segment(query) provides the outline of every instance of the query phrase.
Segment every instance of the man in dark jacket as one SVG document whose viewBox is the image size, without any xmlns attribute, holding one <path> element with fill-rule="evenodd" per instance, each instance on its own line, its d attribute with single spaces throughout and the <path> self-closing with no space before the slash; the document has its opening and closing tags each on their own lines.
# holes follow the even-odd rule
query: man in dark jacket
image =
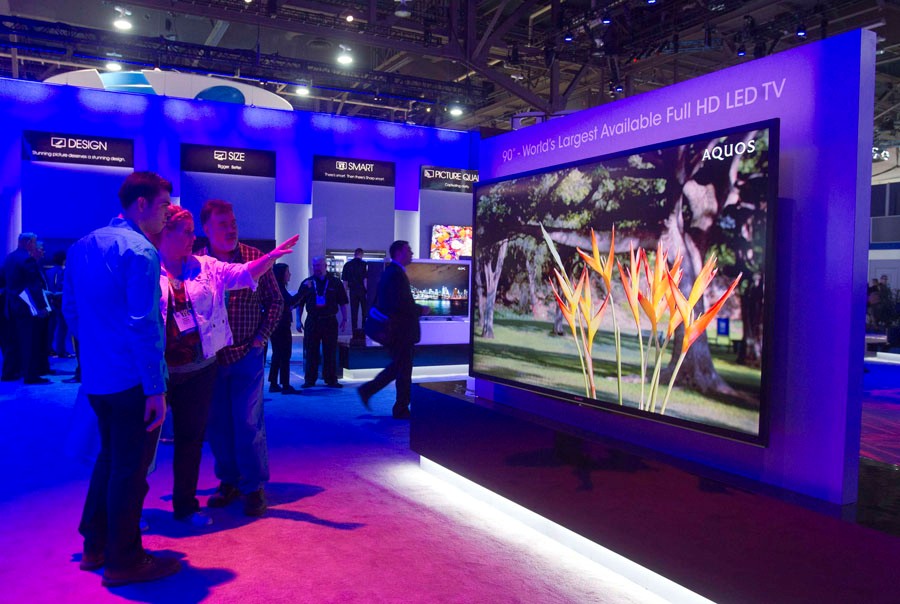
<svg viewBox="0 0 900 604">
<path fill-rule="evenodd" d="M 41 377 L 42 369 L 41 354 L 46 349 L 39 340 L 39 324 L 48 316 L 50 308 L 44 295 L 44 280 L 35 257 L 37 246 L 37 236 L 32 233 L 23 233 L 19 236 L 17 249 L 8 255 L 3 266 L 5 282 L 5 317 L 9 322 L 11 339 L 14 343 L 7 348 L 10 352 L 9 368 L 4 358 L 4 379 L 15 379 L 18 373 L 17 366 L 21 368 L 21 373 L 25 384 L 50 384 L 50 380 Z"/>
<path fill-rule="evenodd" d="M 429 308 L 415 304 L 405 267 L 411 263 L 413 255 L 408 241 L 397 240 L 391 245 L 389 251 L 392 262 L 385 268 L 378 285 L 376 307 L 390 318 L 390 339 L 386 346 L 391 357 L 391 363 L 372 380 L 357 389 L 364 407 L 369 408 L 369 399 L 393 380 L 396 380 L 396 401 L 391 412 L 395 419 L 408 419 L 411 415 L 409 409 L 414 346 L 421 338 L 419 320 L 420 316 L 429 312 Z"/>
</svg>

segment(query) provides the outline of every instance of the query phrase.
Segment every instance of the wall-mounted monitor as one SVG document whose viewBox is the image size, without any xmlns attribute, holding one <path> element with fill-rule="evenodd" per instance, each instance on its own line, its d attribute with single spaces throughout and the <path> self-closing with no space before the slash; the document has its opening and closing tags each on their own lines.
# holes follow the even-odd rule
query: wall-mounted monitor
<svg viewBox="0 0 900 604">
<path fill-rule="evenodd" d="M 430 258 L 437 260 L 455 260 L 472 258 L 472 227 L 455 225 L 433 225 L 430 246 Z"/>
<path fill-rule="evenodd" d="M 424 305 L 431 309 L 429 314 L 422 319 L 443 319 L 469 316 L 470 264 L 464 261 L 443 261 L 415 260 L 405 268 L 411 285 L 413 296 L 417 304 Z"/>
<path fill-rule="evenodd" d="M 773 209 L 777 201 L 778 119 L 476 184 L 475 192 L 472 375 L 585 406 L 624 413 L 761 445 L 766 441 L 768 359 L 765 343 L 772 313 Z"/>
</svg>

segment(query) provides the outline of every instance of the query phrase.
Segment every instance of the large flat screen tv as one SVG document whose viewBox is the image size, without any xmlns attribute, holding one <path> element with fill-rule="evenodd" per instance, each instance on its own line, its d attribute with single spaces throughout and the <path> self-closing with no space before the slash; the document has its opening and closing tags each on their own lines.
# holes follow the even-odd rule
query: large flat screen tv
<svg viewBox="0 0 900 604">
<path fill-rule="evenodd" d="M 472 226 L 446 225 L 433 225 L 430 247 L 430 258 L 438 260 L 449 260 L 470 259 L 472 254 Z"/>
<path fill-rule="evenodd" d="M 405 268 L 416 303 L 430 308 L 430 314 L 422 318 L 427 319 L 461 317 L 467 317 L 469 312 L 470 267 L 469 262 L 415 260 Z"/>
<path fill-rule="evenodd" d="M 773 209 L 776 202 L 778 119 L 480 183 L 475 187 L 473 315 L 471 375 L 587 406 L 625 413 L 761 445 L 766 443 L 768 358 L 765 345 L 772 308 Z"/>
</svg>

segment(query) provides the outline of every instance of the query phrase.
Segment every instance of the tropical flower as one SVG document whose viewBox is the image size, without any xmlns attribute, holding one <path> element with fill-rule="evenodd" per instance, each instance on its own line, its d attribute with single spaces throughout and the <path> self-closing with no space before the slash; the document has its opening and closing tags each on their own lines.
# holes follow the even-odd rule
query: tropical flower
<svg viewBox="0 0 900 604">
<path fill-rule="evenodd" d="M 682 345 L 682 354 L 686 353 L 694 342 L 703 334 L 710 323 L 722 308 L 741 280 L 742 274 L 737 277 L 719 299 L 705 312 L 695 318 L 693 310 L 696 304 L 715 276 L 717 271 L 715 267 L 716 257 L 713 255 L 701 271 L 694 283 L 689 297 L 686 299 L 680 290 L 674 276 L 667 274 L 675 304 L 685 326 L 685 333 Z"/>
<path fill-rule="evenodd" d="M 608 293 L 611 293 L 611 284 L 613 267 L 615 240 L 615 229 L 614 226 L 611 232 L 609 255 L 606 259 L 600 257 L 597 237 L 595 231 L 591 228 L 592 254 L 589 255 L 577 247 L 577 251 L 587 265 L 599 274 L 603 280 Z"/>
</svg>

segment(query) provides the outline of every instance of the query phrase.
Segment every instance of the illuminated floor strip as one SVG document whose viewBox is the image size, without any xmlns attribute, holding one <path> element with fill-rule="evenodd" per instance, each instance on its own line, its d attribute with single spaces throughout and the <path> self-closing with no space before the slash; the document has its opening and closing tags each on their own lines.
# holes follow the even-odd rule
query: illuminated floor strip
<svg viewBox="0 0 900 604">
<path fill-rule="evenodd" d="M 420 457 L 420 466 L 424 471 L 456 488 L 569 549 L 616 573 L 642 587 L 657 596 L 671 602 L 683 603 L 710 604 L 712 601 L 695 593 L 660 575 L 514 502 L 509 500 L 446 468 L 424 457 Z"/>
</svg>

